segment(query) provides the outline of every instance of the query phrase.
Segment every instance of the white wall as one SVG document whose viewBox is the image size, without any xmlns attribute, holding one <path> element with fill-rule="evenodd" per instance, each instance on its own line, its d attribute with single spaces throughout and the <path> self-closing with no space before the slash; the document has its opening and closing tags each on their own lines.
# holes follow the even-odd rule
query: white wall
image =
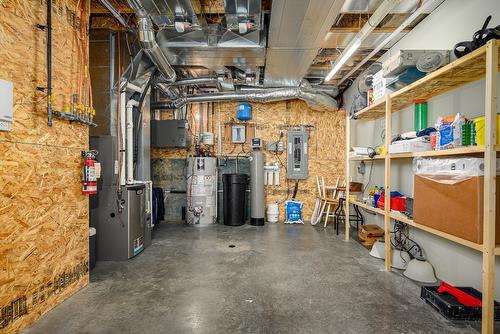
<svg viewBox="0 0 500 334">
<path fill-rule="evenodd" d="M 474 31 L 479 30 L 488 14 L 493 16 L 490 27 L 500 24 L 500 0 L 447 0 L 384 55 L 381 61 L 399 49 L 452 49 L 456 42 L 470 40 Z M 482 285 L 481 277 L 482 265 L 481 254 L 475 251 L 419 230 L 411 228 L 411 237 L 422 246 L 428 259 L 434 266 L 439 278 L 455 285 L 472 286 L 480 290 Z M 438 116 L 455 114 L 459 112 L 471 118 L 484 114 L 484 79 L 429 100 L 429 125 L 433 124 Z M 352 145 L 360 145 L 374 146 L 382 144 L 381 133 L 384 127 L 383 119 L 375 121 L 351 121 Z M 413 175 L 411 169 L 411 160 L 393 160 L 392 189 L 413 196 Z M 393 115 L 393 134 L 413 130 L 413 107 Z M 374 161 L 370 186 L 379 185 L 383 186 L 383 161 Z M 356 91 L 356 82 L 345 92 L 346 110 L 350 110 L 352 99 Z M 371 163 L 367 161 L 367 172 L 364 177 L 357 173 L 354 162 L 351 174 L 355 180 L 367 182 Z M 500 300 L 500 262 L 497 257 L 496 266 L 496 298 Z M 364 213 L 368 223 L 376 223 L 383 227 L 382 217 Z"/>
</svg>

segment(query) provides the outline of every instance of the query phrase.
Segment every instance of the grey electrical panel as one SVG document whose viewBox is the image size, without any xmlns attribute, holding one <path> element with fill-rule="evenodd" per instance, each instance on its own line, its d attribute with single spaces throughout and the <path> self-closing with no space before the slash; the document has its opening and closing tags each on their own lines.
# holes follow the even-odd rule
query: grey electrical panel
<svg viewBox="0 0 500 334">
<path fill-rule="evenodd" d="M 0 79 L 0 131 L 11 131 L 11 127 L 13 119 L 13 86 L 12 82 Z"/>
<path fill-rule="evenodd" d="M 191 137 L 188 131 L 188 125 L 186 120 L 151 120 L 151 147 L 175 147 L 186 148 L 190 147 L 191 143 Z"/>
<path fill-rule="evenodd" d="M 296 180 L 301 179 L 306 179 L 308 176 L 308 133 L 304 131 L 288 131 L 287 156 L 287 178 Z"/>
</svg>

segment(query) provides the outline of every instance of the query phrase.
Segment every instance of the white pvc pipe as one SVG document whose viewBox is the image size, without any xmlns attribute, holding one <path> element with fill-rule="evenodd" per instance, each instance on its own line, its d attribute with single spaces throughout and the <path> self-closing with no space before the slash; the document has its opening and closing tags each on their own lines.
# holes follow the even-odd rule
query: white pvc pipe
<svg viewBox="0 0 500 334">
<path fill-rule="evenodd" d="M 352 75 L 363 65 L 379 52 L 382 48 L 395 38 L 400 33 L 413 22 L 416 18 L 427 10 L 431 6 L 438 2 L 442 2 L 445 0 L 428 0 L 417 9 L 395 30 L 385 39 L 368 55 L 359 63 L 344 76 L 338 83 L 339 85 L 346 80 Z"/>
<path fill-rule="evenodd" d="M 142 94 L 143 90 L 143 88 L 133 84 L 129 82 L 128 84 L 127 82 L 127 89 L 138 93 L 141 94 Z"/>
<path fill-rule="evenodd" d="M 126 131 L 126 94 L 124 90 L 123 90 L 120 95 L 120 135 L 120 152 L 118 152 L 120 159 L 120 164 L 118 167 L 120 170 L 120 185 L 123 186 L 126 184 L 125 155 L 125 151 L 126 141 L 125 137 Z"/>
<path fill-rule="evenodd" d="M 127 184 L 134 184 L 133 165 L 133 107 L 139 105 L 138 101 L 132 99 L 127 102 L 126 109 L 126 157 L 127 179 Z"/>
</svg>

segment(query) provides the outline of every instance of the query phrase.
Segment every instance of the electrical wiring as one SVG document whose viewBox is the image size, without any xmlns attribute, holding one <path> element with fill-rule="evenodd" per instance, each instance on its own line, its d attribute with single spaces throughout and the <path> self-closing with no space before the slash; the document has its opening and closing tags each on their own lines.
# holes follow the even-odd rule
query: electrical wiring
<svg viewBox="0 0 500 334">
<path fill-rule="evenodd" d="M 365 191 L 368 187 L 371 182 L 373 167 L 373 159 L 371 159 L 370 164 L 370 168 L 369 177 L 367 182 L 364 186 L 362 192 L 363 194 Z M 370 154 L 375 153 L 375 149 L 371 147 L 368 147 L 369 155 L 372 155 Z"/>
<path fill-rule="evenodd" d="M 410 258 L 423 258 L 423 253 L 422 249 L 419 244 L 409 237 L 409 226 L 401 221 L 396 220 L 394 225 L 394 229 L 390 233 L 394 235 L 394 238 L 391 238 L 391 244 L 395 249 L 399 250 L 403 250 L 407 252 L 410 256 Z M 414 248 L 415 250 L 416 256 L 413 252 Z"/>
<path fill-rule="evenodd" d="M 287 167 L 282 161 L 277 151 L 276 151 L 273 153 L 278 160 L 280 164 L 280 168 L 281 167 L 285 169 L 285 176 L 287 173 Z M 290 189 L 291 191 L 290 185 L 290 181 L 291 180 L 287 179 L 287 193 L 286 198 L 282 201 L 278 202 L 278 204 L 282 204 L 287 201 L 290 195 Z M 280 140 L 282 138 L 281 134 L 280 136 Z"/>
</svg>

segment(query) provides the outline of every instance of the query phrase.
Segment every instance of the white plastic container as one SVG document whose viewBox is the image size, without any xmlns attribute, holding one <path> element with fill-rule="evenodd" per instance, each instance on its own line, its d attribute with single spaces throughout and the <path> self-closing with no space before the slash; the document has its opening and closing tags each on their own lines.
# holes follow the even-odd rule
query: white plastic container
<svg viewBox="0 0 500 334">
<path fill-rule="evenodd" d="M 267 222 L 272 223 L 277 223 L 279 219 L 279 210 L 278 203 L 274 202 L 267 204 L 267 213 L 266 211 L 267 217 Z"/>
<path fill-rule="evenodd" d="M 280 185 L 280 168 L 276 163 L 274 166 L 273 177 L 274 181 L 274 185 Z"/>
<path fill-rule="evenodd" d="M 214 144 L 214 134 L 211 132 L 205 132 L 204 134 L 203 132 L 202 138 L 203 144 L 207 145 L 208 146 L 213 146 Z"/>
<path fill-rule="evenodd" d="M 273 176 L 273 171 L 271 170 L 266 170 L 267 185 L 271 186 L 274 185 Z"/>
</svg>

